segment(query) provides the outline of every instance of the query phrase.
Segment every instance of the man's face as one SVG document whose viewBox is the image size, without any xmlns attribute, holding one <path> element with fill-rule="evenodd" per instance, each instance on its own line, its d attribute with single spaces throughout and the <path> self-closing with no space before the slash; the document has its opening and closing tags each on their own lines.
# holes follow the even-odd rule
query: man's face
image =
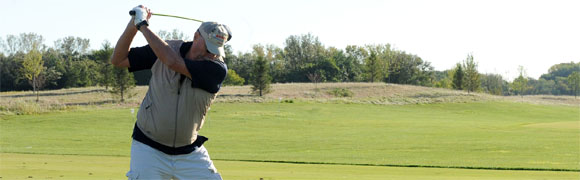
<svg viewBox="0 0 580 180">
<path fill-rule="evenodd" d="M 193 45 L 192 45 L 194 50 L 200 52 L 204 52 L 206 48 L 205 42 L 199 31 L 197 31 L 194 36 L 194 38 Z"/>
<path fill-rule="evenodd" d="M 204 40 L 199 31 L 197 31 L 194 36 L 193 44 L 191 48 L 192 53 L 194 53 L 194 55 L 196 58 L 197 59 L 204 59 L 200 57 L 209 54 L 213 54 L 209 52 L 207 48 Z"/>
</svg>

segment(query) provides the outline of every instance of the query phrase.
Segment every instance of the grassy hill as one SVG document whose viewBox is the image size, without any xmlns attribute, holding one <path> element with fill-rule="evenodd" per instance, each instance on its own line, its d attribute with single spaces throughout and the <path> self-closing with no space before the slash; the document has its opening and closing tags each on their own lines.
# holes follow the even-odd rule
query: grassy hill
<svg viewBox="0 0 580 180">
<path fill-rule="evenodd" d="M 376 83 L 290 83 L 286 84 L 272 84 L 273 91 L 263 97 L 259 97 L 251 93 L 251 86 L 224 86 L 220 92 L 216 102 L 260 102 L 299 101 L 326 103 L 382 104 L 387 105 L 420 104 L 443 103 L 460 103 L 486 101 L 497 101 L 522 102 L 536 104 L 555 104 L 576 106 L 580 105 L 580 100 L 570 96 L 551 96 L 547 95 L 522 97 L 516 96 L 507 97 L 478 93 L 468 93 L 463 91 L 407 85 Z M 41 91 L 39 104 L 35 102 L 35 97 L 31 91 L 0 92 L 0 115 L 21 114 L 31 114 L 55 111 L 71 110 L 88 107 L 94 108 L 127 107 L 138 106 L 147 90 L 148 86 L 137 86 L 124 103 L 116 103 L 110 93 L 103 87 L 94 87 Z"/>
</svg>

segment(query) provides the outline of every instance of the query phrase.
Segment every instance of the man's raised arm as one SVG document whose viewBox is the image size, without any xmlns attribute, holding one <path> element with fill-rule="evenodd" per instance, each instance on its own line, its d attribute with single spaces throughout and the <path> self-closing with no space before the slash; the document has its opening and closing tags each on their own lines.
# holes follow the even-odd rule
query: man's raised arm
<svg viewBox="0 0 580 180">
<path fill-rule="evenodd" d="M 120 66 L 122 67 L 126 60 L 126 65 L 130 65 L 127 58 L 129 45 L 136 32 L 137 31 L 141 31 L 154 53 L 157 57 L 164 64 L 173 70 L 190 78 L 191 78 L 191 75 L 187 69 L 183 58 L 176 52 L 164 41 L 154 33 L 148 28 L 148 21 L 152 14 L 149 9 L 141 5 L 136 7 L 132 10 L 133 20 L 128 26 L 125 32 L 119 41 L 117 45 L 122 45 L 121 48 L 115 48 L 115 53 L 119 49 L 118 59 L 121 59 Z M 127 42 L 129 44 L 121 44 Z M 126 38 L 130 36 L 132 38 Z"/>
<path fill-rule="evenodd" d="M 129 23 L 128 23 L 126 28 L 121 36 L 118 40 L 111 58 L 111 64 L 112 64 L 117 67 L 130 67 L 128 56 L 130 48 L 130 45 L 138 30 L 137 29 L 133 23 L 134 19 L 133 17 Z"/>
<path fill-rule="evenodd" d="M 139 29 L 149 44 L 149 45 L 158 58 L 164 64 L 173 70 L 190 78 L 192 77 L 185 65 L 184 60 L 180 55 L 176 52 L 164 41 L 149 29 L 148 26 L 143 26 Z"/>
</svg>

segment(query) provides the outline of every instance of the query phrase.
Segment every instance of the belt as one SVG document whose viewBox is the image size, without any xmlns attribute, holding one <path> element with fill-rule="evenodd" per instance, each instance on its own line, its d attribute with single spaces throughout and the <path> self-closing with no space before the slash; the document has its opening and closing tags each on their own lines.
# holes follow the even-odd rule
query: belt
<svg viewBox="0 0 580 180">
<path fill-rule="evenodd" d="M 201 147 L 208 139 L 208 138 L 204 136 L 198 135 L 197 136 L 196 140 L 192 144 L 184 146 L 178 147 L 172 147 L 161 144 L 157 142 L 156 142 L 148 137 L 141 131 L 137 125 L 138 124 L 135 124 L 132 137 L 133 139 L 138 141 L 149 146 L 162 152 L 169 155 L 175 155 L 188 154 L 194 151 L 197 147 Z"/>
</svg>

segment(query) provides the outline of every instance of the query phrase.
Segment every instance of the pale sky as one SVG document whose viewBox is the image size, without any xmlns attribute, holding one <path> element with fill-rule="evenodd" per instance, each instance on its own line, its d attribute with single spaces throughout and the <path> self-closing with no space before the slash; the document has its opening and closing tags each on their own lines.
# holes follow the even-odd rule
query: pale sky
<svg viewBox="0 0 580 180">
<path fill-rule="evenodd" d="M 348 45 L 383 44 L 389 43 L 397 49 L 420 56 L 424 60 L 431 62 L 437 71 L 449 69 L 472 53 L 478 64 L 480 73 L 499 73 L 511 81 L 517 74 L 517 66 L 523 65 L 529 76 L 537 79 L 554 64 L 573 61 L 580 62 L 580 1 L 574 0 L 408 0 L 377 1 L 363 0 L 342 1 L 302 0 L 275 1 L 231 0 L 210 0 L 206 1 L 186 0 L 141 1 L 127 0 L 123 1 L 107 0 L 88 1 L 70 0 L 31 1 L 27 0 L 0 0 L 0 38 L 5 39 L 8 34 L 16 35 L 25 32 L 32 32 L 42 35 L 45 39 L 44 45 L 53 46 L 55 40 L 68 36 L 89 38 L 91 42 L 91 49 L 99 49 L 104 40 L 108 40 L 114 45 L 130 18 L 128 11 L 137 5 L 142 4 L 150 8 L 154 12 L 188 17 L 227 24 L 233 30 L 233 37 L 230 42 L 235 52 L 249 52 L 254 44 L 273 44 L 283 48 L 285 39 L 289 36 L 310 33 L 318 37 L 325 46 L 343 49 Z M 191 38 L 200 23 L 196 22 L 157 16 L 153 16 L 149 26 L 155 31 L 176 29 L 188 33 Z M 141 46 L 147 43 L 139 33 L 131 46 Z"/>
</svg>

